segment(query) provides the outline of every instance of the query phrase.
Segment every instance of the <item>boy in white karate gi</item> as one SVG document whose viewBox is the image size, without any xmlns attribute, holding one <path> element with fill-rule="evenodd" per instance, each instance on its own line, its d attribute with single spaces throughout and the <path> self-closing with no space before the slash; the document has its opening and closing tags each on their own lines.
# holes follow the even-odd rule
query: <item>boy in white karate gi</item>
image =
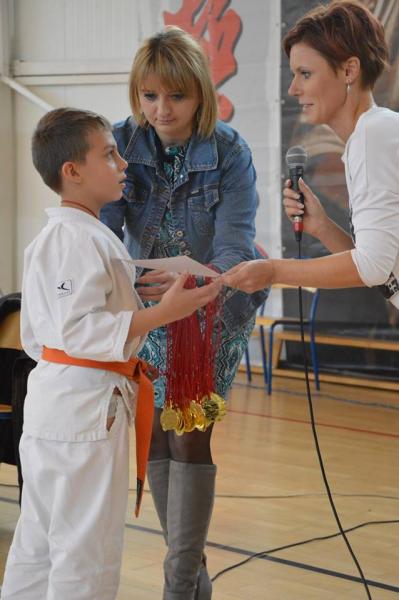
<svg viewBox="0 0 399 600">
<path fill-rule="evenodd" d="M 123 374 L 108 369 L 110 364 L 125 362 L 140 349 L 148 330 L 184 317 L 216 297 L 220 287 L 218 282 L 192 290 L 184 289 L 185 275 L 180 276 L 157 305 L 145 309 L 134 290 L 134 268 L 123 244 L 97 217 L 104 204 L 121 196 L 124 185 L 126 163 L 118 153 L 109 123 L 102 117 L 91 112 L 64 108 L 49 112 L 39 122 L 32 141 L 33 162 L 46 184 L 61 195 L 61 207 L 47 209 L 48 223 L 26 250 L 22 291 L 21 330 L 23 348 L 38 364 L 29 377 L 20 450 L 24 482 L 21 512 L 7 562 L 1 596 L 1 600 L 115 600 L 118 588 L 128 488 L 128 422 L 133 414 L 136 385 Z M 56 352 L 82 361 L 83 365 L 95 360 L 104 363 L 103 368 L 53 362 Z M 43 360 L 44 351 L 50 359 Z"/>
</svg>

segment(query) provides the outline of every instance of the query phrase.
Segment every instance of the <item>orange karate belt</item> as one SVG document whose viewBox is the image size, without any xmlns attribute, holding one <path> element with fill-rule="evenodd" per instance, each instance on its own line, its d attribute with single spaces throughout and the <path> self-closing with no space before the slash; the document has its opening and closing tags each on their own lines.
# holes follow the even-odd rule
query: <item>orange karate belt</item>
<svg viewBox="0 0 399 600">
<path fill-rule="evenodd" d="M 137 358 L 132 358 L 125 362 L 107 362 L 75 358 L 70 356 L 61 350 L 44 347 L 42 353 L 42 359 L 49 362 L 106 370 L 115 372 L 124 375 L 138 384 L 138 390 L 135 420 L 136 442 L 137 484 L 136 497 L 135 516 L 138 517 L 142 499 L 151 438 L 154 412 L 154 393 L 152 381 L 158 377 L 158 373 L 156 369 L 146 362 Z"/>
</svg>

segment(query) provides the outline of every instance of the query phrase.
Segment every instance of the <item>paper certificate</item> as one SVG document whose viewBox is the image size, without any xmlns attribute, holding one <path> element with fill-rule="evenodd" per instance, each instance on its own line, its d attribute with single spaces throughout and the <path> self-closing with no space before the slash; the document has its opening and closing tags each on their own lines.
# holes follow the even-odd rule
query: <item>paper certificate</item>
<svg viewBox="0 0 399 600">
<path fill-rule="evenodd" d="M 139 267 L 150 269 L 157 269 L 177 273 L 188 272 L 193 275 L 211 277 L 215 278 L 219 275 L 218 273 L 187 256 L 178 256 L 173 257 L 154 259 L 132 259 L 133 264 Z"/>
</svg>

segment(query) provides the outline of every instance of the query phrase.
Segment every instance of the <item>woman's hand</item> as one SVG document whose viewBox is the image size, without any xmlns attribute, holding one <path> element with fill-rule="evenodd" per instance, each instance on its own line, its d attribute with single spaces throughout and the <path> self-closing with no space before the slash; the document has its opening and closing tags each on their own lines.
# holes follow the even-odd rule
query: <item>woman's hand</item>
<svg viewBox="0 0 399 600">
<path fill-rule="evenodd" d="M 136 281 L 140 285 L 135 289 L 143 301 L 159 301 L 162 297 L 170 288 L 177 279 L 177 274 L 161 270 L 154 270 L 149 271 L 144 275 L 138 278 Z M 142 287 L 141 284 L 147 284 Z"/>
<path fill-rule="evenodd" d="M 273 264 L 271 260 L 253 260 L 246 262 L 242 262 L 223 274 L 222 273 L 221 279 L 223 284 L 229 287 L 238 289 L 245 292 L 250 293 L 262 289 L 271 285 L 273 281 Z"/>
<path fill-rule="evenodd" d="M 215 277 L 212 282 L 203 286 L 190 289 L 184 288 L 185 283 L 189 275 L 185 273 L 178 276 L 169 290 L 165 292 L 158 306 L 165 318 L 164 322 L 167 323 L 184 318 L 192 314 L 196 310 L 216 298 L 220 291 L 222 286 L 221 277 Z"/>
<path fill-rule="evenodd" d="M 312 191 L 305 183 L 301 177 L 299 183 L 299 187 L 304 196 L 305 205 L 301 203 L 299 193 L 291 189 L 291 182 L 289 179 L 285 181 L 283 192 L 283 205 L 287 216 L 292 221 L 295 216 L 299 215 L 303 215 L 303 224 L 305 232 L 315 237 L 320 238 L 323 229 L 326 225 L 328 218 L 318 198 L 314 195 Z"/>
</svg>

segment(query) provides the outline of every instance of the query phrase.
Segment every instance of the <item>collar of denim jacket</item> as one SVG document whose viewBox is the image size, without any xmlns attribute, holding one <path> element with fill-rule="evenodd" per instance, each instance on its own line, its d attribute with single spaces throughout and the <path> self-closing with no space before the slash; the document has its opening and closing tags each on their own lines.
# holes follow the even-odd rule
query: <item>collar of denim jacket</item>
<svg viewBox="0 0 399 600">
<path fill-rule="evenodd" d="M 151 127 L 146 128 L 138 127 L 131 119 L 125 126 L 131 128 L 131 135 L 127 146 L 123 156 L 127 162 L 132 163 L 142 164 L 156 168 L 159 163 L 160 158 L 156 140 L 156 135 L 155 130 Z M 194 171 L 215 170 L 218 164 L 218 156 L 216 138 L 213 132 L 209 138 L 201 138 L 195 132 L 191 137 L 187 150 L 184 165 L 185 171 Z"/>
</svg>

